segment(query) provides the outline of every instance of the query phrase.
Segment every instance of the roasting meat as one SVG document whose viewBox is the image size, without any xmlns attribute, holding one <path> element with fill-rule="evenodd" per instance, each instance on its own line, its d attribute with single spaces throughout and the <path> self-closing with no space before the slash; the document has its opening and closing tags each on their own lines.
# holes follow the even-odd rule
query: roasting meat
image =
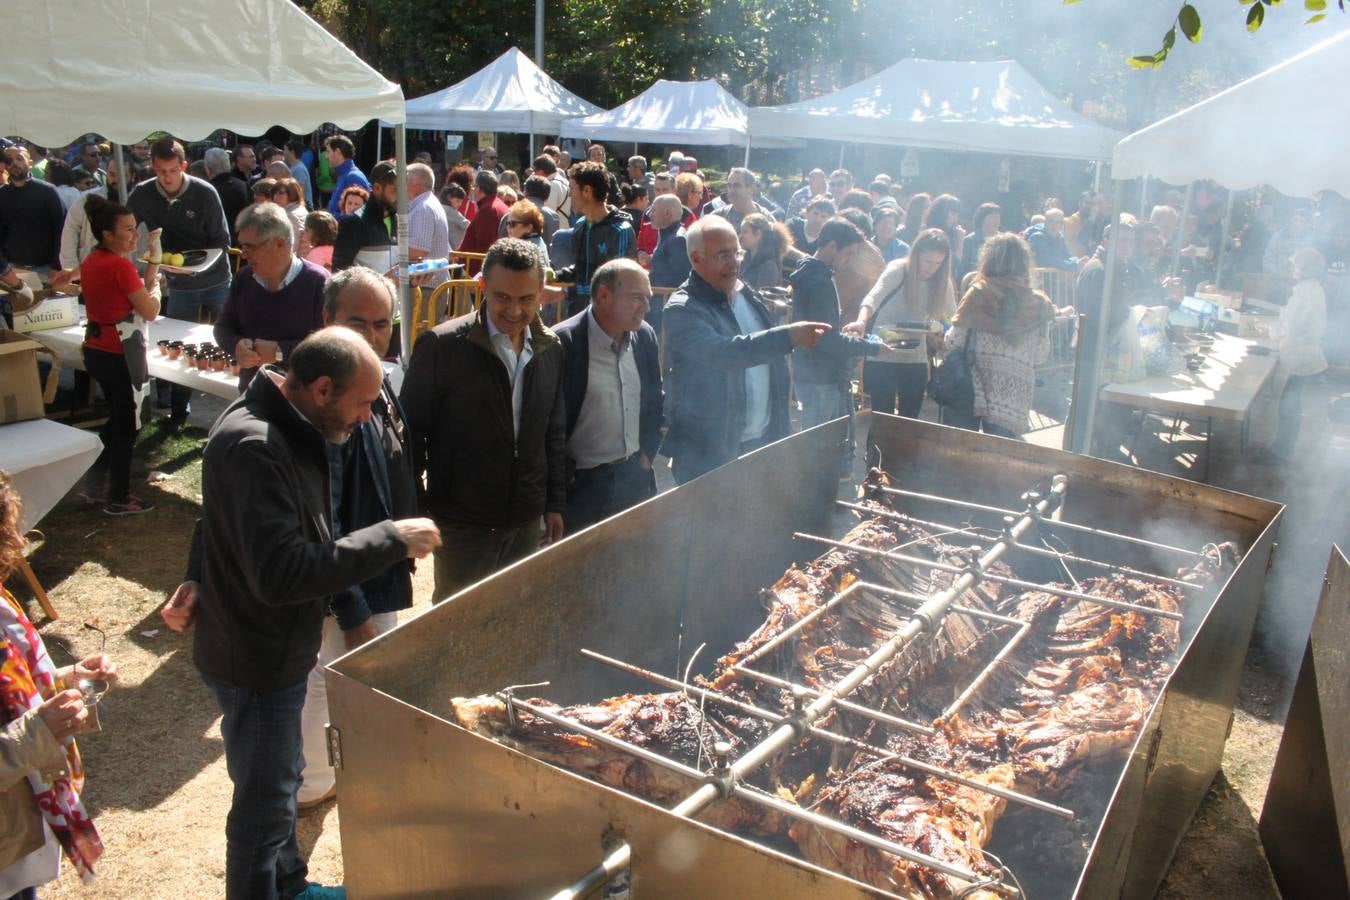
<svg viewBox="0 0 1350 900">
<path fill-rule="evenodd" d="M 1135 742 L 1180 650 L 1178 621 L 1034 590 L 1021 592 L 988 578 L 959 598 L 960 607 L 876 670 L 848 699 L 920 726 L 903 728 L 838 706 L 814 724 L 849 739 L 829 742 L 808 736 L 749 777 L 752 786 L 974 875 L 973 884 L 736 796 L 710 805 L 698 818 L 719 828 L 795 842 L 803 859 L 911 898 L 992 897 L 1003 873 L 985 851 L 1010 802 L 973 786 L 913 768 L 913 759 L 973 781 L 1049 800 L 1065 792 L 1080 771 L 1122 757 Z M 951 585 L 957 575 L 939 567 L 965 568 L 980 552 L 893 513 L 885 474 L 874 470 L 864 484 L 862 505 L 871 510 L 841 540 L 862 550 L 836 548 L 789 570 L 759 597 L 766 611 L 762 624 L 693 683 L 764 712 L 759 716 L 736 705 L 677 692 L 624 695 L 566 708 L 538 698 L 529 703 L 700 771 L 708 771 L 712 744 L 725 740 L 736 758 L 765 739 L 794 703 L 777 678 L 820 691 L 829 690 L 901 629 L 923 599 Z M 512 728 L 503 700 L 486 696 L 451 700 L 452 716 L 461 726 L 538 758 L 669 808 L 688 796 L 701 781 L 519 710 Z M 1170 613 L 1182 608 L 1176 585 L 1114 573 L 1058 586 Z M 1210 545 L 1178 579 L 1200 585 L 1222 578 L 1238 560 L 1233 545 Z M 1014 574 L 1002 560 L 986 569 L 989 575 Z"/>
</svg>

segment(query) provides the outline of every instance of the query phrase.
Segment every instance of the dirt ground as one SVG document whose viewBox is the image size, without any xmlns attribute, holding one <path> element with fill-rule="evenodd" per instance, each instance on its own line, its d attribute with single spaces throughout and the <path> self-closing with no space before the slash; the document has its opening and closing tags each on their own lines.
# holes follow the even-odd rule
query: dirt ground
<svg viewBox="0 0 1350 900">
<path fill-rule="evenodd" d="M 180 578 L 200 500 L 200 453 L 206 427 L 219 407 L 200 397 L 190 426 L 181 437 L 169 438 L 152 425 L 142 433 L 139 459 L 169 478 L 137 489 L 159 504 L 152 514 L 114 521 L 71 493 L 40 525 L 48 540 L 30 559 L 61 615 L 59 622 L 44 621 L 26 586 L 12 578 L 11 588 L 28 606 L 59 663 L 104 649 L 116 658 L 122 683 L 101 704 L 104 732 L 80 739 L 89 773 L 86 798 L 108 849 L 95 888 L 85 890 L 70 872 L 43 890 L 43 897 L 99 896 L 149 898 L 209 897 L 223 894 L 224 844 L 223 827 L 230 796 L 215 704 L 192 667 L 190 640 L 165 629 L 156 612 Z M 1255 832 L 1290 690 L 1286 651 L 1277 660 L 1258 647 L 1248 657 L 1239 708 L 1220 774 L 1195 818 L 1159 896 L 1168 898 L 1278 897 Z M 301 846 L 309 854 L 311 879 L 330 884 L 342 882 L 338 807 L 331 802 L 300 821 Z M 1237 481 L 1250 493 L 1272 497 L 1239 468 L 1224 470 L 1221 458 L 1215 482 Z M 429 567 L 424 567 L 415 589 L 419 609 L 430 603 Z M 1329 540 L 1320 532 L 1322 546 L 1310 549 L 1305 559 L 1325 558 Z M 1165 458 L 1146 463 L 1162 469 L 1171 464 Z M 1305 590 L 1301 579 L 1287 588 Z"/>
</svg>

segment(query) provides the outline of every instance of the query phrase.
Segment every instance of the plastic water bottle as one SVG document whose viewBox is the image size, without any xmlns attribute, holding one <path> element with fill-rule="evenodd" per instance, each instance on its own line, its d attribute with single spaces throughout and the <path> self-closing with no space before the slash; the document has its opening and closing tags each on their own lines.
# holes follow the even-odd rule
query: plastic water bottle
<svg viewBox="0 0 1350 900">
<path fill-rule="evenodd" d="M 446 269 L 450 266 L 449 260 L 445 258 L 436 258 L 434 259 L 427 259 L 411 264 L 408 269 L 410 275 L 424 274 L 429 272 Z"/>
</svg>

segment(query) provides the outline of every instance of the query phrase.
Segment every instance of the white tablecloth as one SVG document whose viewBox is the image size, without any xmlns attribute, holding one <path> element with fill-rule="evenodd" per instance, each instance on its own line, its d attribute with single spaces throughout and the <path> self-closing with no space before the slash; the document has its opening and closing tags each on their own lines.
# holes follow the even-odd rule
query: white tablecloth
<svg viewBox="0 0 1350 900">
<path fill-rule="evenodd" d="M 44 419 L 9 424 L 0 426 L 0 468 L 10 474 L 23 500 L 23 519 L 19 526 L 24 530 L 35 526 L 80 479 L 98 457 L 103 445 L 96 434 Z"/>
<path fill-rule="evenodd" d="M 169 381 L 228 400 L 238 397 L 238 378 L 227 371 L 205 372 L 188 367 L 182 359 L 172 361 L 158 353 L 158 340 L 181 341 L 186 344 L 214 343 L 213 325 L 196 323 L 161 316 L 149 324 L 148 370 L 151 377 Z M 27 336 L 45 345 L 59 356 L 64 366 L 82 370 L 84 366 L 81 349 L 84 337 L 84 325 L 31 333 Z M 385 362 L 385 367 L 395 392 L 401 389 L 402 369 L 397 364 Z M 84 318 L 84 306 L 78 306 L 81 322 Z"/>
<path fill-rule="evenodd" d="M 165 317 L 161 317 L 148 324 L 149 349 L 148 354 L 148 369 L 150 376 L 184 385 L 192 389 L 230 400 L 238 396 L 238 379 L 227 370 L 220 372 L 205 372 L 190 368 L 181 358 L 174 362 L 159 354 L 156 342 L 160 340 L 179 341 L 190 344 L 214 342 L 213 325 L 194 323 Z M 81 347 L 84 337 L 84 325 L 78 325 L 66 328 L 30 333 L 29 337 L 45 345 L 60 356 L 62 365 L 76 369 L 84 369 Z M 78 310 L 83 321 L 84 309 L 81 305 Z"/>
<path fill-rule="evenodd" d="M 1172 376 L 1155 376 L 1133 382 L 1107 384 L 1102 390 L 1103 399 L 1132 406 L 1185 415 L 1239 421 L 1246 418 L 1256 398 L 1270 379 L 1278 361 L 1278 354 L 1271 352 L 1262 354 L 1254 349 L 1260 346 L 1269 349 L 1271 342 L 1241 338 L 1225 334 L 1217 334 L 1211 347 L 1203 351 L 1204 365 L 1198 372 L 1183 371 Z"/>
</svg>

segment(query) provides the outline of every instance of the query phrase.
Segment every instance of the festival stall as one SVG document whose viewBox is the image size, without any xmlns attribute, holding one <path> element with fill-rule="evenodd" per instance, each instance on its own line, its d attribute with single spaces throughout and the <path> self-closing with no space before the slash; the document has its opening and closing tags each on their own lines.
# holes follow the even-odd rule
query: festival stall
<svg viewBox="0 0 1350 900">
<path fill-rule="evenodd" d="M 1104 160 L 1121 135 L 1071 110 L 1013 60 L 975 62 L 905 59 L 872 76 L 833 93 L 800 102 L 773 107 L 756 107 L 749 110 L 749 134 L 756 147 L 768 139 L 829 139 L 844 142 L 884 144 L 929 149 L 972 151 L 1065 159 Z"/>
</svg>

